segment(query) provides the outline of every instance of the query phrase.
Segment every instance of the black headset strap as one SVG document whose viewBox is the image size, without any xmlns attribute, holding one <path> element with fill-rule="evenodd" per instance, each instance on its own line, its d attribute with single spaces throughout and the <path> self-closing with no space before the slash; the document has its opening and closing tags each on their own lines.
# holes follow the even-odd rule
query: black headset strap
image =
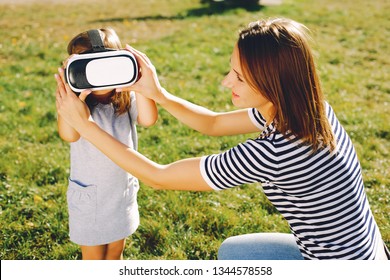
<svg viewBox="0 0 390 280">
<path fill-rule="evenodd" d="M 92 51 L 95 52 L 101 52 L 106 51 L 106 49 L 103 42 L 99 32 L 97 29 L 93 29 L 88 31 L 87 32 L 88 36 L 90 40 L 92 47 Z"/>
</svg>

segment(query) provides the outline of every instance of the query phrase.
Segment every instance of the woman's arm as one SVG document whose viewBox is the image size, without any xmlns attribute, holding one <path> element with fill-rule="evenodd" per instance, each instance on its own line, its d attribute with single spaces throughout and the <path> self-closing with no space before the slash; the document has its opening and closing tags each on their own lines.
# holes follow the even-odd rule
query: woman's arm
<svg viewBox="0 0 390 280">
<path fill-rule="evenodd" d="M 206 191 L 211 189 L 204 180 L 200 172 L 200 158 L 194 158 L 177 161 L 166 165 L 161 165 L 150 160 L 139 153 L 131 149 L 117 140 L 97 126 L 90 118 L 90 113 L 87 105 L 83 102 L 88 94 L 88 91 L 82 92 L 79 97 L 73 94 L 68 85 L 64 83 L 63 70 L 59 69 L 60 75 L 56 75 L 58 89 L 56 93 L 56 104 L 59 115 L 83 137 L 94 145 L 120 167 L 147 184 L 158 189 L 187 190 Z"/>
<path fill-rule="evenodd" d="M 180 121 L 192 128 L 204 134 L 216 136 L 242 134 L 256 132 L 260 131 L 249 118 L 247 110 L 240 110 L 223 113 L 217 113 L 200 106 L 194 104 L 171 94 L 161 87 L 157 76 L 156 69 L 146 55 L 127 45 L 127 50 L 134 54 L 140 66 L 142 73 L 141 77 L 130 89 L 150 99 L 153 99 Z"/>
<path fill-rule="evenodd" d="M 162 89 L 163 94 L 159 98 L 158 103 L 178 120 L 190 127 L 204 134 L 212 136 L 217 136 L 236 135 L 257 132 L 260 131 L 249 118 L 247 109 L 238 110 L 229 112 L 218 113 L 197 105 L 173 95 L 169 93 L 164 89 Z"/>
<path fill-rule="evenodd" d="M 148 127 L 154 125 L 156 122 L 158 118 L 158 113 L 156 103 L 151 99 L 145 97 L 137 93 L 136 98 L 136 104 L 138 113 L 137 122 L 140 125 L 144 127 Z"/>
<path fill-rule="evenodd" d="M 101 129 L 93 122 L 87 121 L 77 127 L 81 136 L 93 144 L 116 164 L 146 184 L 156 189 L 183 190 L 203 191 L 212 190 L 204 180 L 200 172 L 200 158 L 192 158 L 178 161 L 165 165 L 158 164 L 150 160 L 141 154 L 118 141 Z"/>
</svg>

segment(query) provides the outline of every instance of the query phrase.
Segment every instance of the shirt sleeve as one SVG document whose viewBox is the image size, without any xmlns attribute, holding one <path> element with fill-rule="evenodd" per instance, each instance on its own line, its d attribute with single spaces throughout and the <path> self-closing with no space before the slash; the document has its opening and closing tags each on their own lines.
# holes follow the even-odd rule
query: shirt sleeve
<svg viewBox="0 0 390 280">
<path fill-rule="evenodd" d="M 248 115 L 250 119 L 256 127 L 258 127 L 260 131 L 264 129 L 266 122 L 266 121 L 259 111 L 258 110 L 254 108 L 250 108 L 249 110 L 248 108 Z"/>
<path fill-rule="evenodd" d="M 222 190 L 245 184 L 254 183 L 254 182 L 267 183 L 275 180 L 275 174 L 277 174 L 278 166 L 278 162 L 273 143 L 267 140 L 255 139 L 257 140 L 249 140 L 221 153 L 202 157 L 200 163 L 200 170 L 203 178 L 212 189 L 217 190 Z"/>
</svg>

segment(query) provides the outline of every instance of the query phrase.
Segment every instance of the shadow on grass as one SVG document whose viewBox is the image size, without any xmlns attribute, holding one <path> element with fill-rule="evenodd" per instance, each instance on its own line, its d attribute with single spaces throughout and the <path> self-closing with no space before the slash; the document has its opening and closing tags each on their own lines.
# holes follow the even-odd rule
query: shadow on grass
<svg viewBox="0 0 390 280">
<path fill-rule="evenodd" d="M 247 11 L 254 12 L 260 11 L 264 6 L 259 5 L 247 7 L 227 6 L 221 5 L 209 5 L 202 7 L 198 8 L 190 9 L 185 12 L 175 15 L 171 16 L 155 15 L 136 17 L 121 17 L 101 19 L 93 21 L 91 21 L 95 23 L 102 22 L 117 22 L 137 20 L 137 21 L 160 20 L 183 20 L 185 19 L 199 17 L 215 15 L 221 15 L 227 13 L 231 11 L 239 8 L 244 9 Z"/>
</svg>

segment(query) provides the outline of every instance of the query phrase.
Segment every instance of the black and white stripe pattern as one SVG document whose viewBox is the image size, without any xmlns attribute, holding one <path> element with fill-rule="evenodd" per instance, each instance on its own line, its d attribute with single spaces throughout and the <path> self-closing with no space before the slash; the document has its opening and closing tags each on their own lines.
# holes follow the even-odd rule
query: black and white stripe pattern
<svg viewBox="0 0 390 280">
<path fill-rule="evenodd" d="M 259 138 L 247 141 L 223 153 L 203 157 L 201 163 L 201 171 L 204 178 L 209 185 L 216 190 L 221 190 L 248 183 L 260 182 L 268 198 L 289 223 L 292 232 L 305 259 L 374 259 L 376 246 L 380 239 L 379 231 L 372 214 L 364 190 L 360 165 L 350 139 L 338 121 L 331 107 L 326 104 L 328 118 L 332 126 L 337 142 L 337 151 L 331 152 L 326 148 L 313 153 L 310 147 L 304 144 L 297 138 L 284 136 L 276 131 L 272 124 L 263 131 Z M 250 119 L 260 128 L 264 130 L 265 120 L 255 108 L 248 111 Z"/>
</svg>

